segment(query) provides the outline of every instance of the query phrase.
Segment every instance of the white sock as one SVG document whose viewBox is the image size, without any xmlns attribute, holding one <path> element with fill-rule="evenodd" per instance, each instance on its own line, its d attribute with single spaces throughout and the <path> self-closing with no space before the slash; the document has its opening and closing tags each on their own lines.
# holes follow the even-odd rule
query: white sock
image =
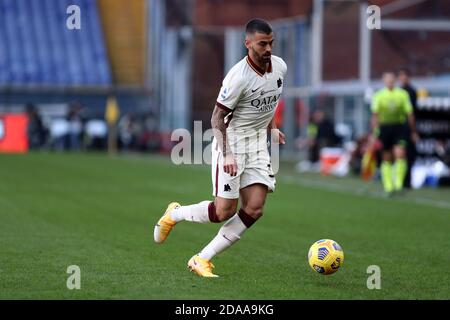
<svg viewBox="0 0 450 320">
<path fill-rule="evenodd" d="M 199 256 L 204 259 L 210 260 L 216 255 L 223 251 L 239 240 L 241 236 L 247 229 L 238 214 L 236 214 L 228 220 L 220 229 L 218 233 L 214 239 L 199 253 Z"/>
<path fill-rule="evenodd" d="M 181 206 L 178 208 L 173 210 L 170 215 L 174 221 L 178 222 L 184 220 L 194 222 L 202 223 L 206 223 L 210 222 L 209 217 L 208 211 L 208 207 L 211 201 L 203 201 L 197 204 L 185 206 Z"/>
</svg>

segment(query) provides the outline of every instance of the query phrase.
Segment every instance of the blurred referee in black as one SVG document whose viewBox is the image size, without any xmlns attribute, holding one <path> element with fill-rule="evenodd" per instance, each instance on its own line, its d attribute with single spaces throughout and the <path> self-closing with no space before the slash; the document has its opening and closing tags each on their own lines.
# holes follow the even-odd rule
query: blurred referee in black
<svg viewBox="0 0 450 320">
<path fill-rule="evenodd" d="M 408 92 L 413 109 L 413 114 L 417 120 L 417 96 L 416 89 L 412 86 L 410 82 L 410 78 L 411 74 L 409 69 L 405 68 L 400 68 L 397 75 L 400 87 Z M 411 188 L 411 169 L 416 159 L 417 155 L 416 147 L 415 143 L 411 139 L 411 135 L 409 126 L 406 122 L 405 126 L 408 133 L 405 137 L 408 137 L 406 154 L 407 158 L 407 171 L 404 182 L 404 188 Z"/>
</svg>

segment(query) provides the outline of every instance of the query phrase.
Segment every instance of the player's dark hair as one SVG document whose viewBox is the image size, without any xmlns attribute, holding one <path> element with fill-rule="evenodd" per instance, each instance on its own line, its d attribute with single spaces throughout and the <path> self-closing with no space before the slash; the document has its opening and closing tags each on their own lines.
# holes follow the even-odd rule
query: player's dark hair
<svg viewBox="0 0 450 320">
<path fill-rule="evenodd" d="M 411 76 L 411 72 L 409 68 L 405 67 L 403 67 L 399 69 L 398 70 L 397 74 L 403 73 L 407 75 L 407 76 Z"/>
<path fill-rule="evenodd" d="M 268 35 L 272 33 L 272 28 L 269 23 L 261 19 L 251 19 L 246 25 L 246 34 L 253 34 L 257 32 L 262 33 L 264 33 Z"/>
</svg>

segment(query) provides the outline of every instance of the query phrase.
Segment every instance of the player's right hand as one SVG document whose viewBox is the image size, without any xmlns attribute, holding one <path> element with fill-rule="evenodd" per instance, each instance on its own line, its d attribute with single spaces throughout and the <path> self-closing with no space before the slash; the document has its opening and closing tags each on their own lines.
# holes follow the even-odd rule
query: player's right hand
<svg viewBox="0 0 450 320">
<path fill-rule="evenodd" d="M 225 173 L 231 174 L 229 175 L 231 176 L 236 176 L 237 174 L 237 163 L 232 153 L 227 153 L 224 157 L 224 166 L 223 168 Z"/>
</svg>

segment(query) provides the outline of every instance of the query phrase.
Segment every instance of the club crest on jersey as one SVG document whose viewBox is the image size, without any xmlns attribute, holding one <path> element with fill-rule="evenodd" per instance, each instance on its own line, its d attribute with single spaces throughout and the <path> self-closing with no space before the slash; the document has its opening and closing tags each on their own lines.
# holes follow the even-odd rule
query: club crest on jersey
<svg viewBox="0 0 450 320">
<path fill-rule="evenodd" d="M 282 81 L 280 77 L 277 81 L 277 85 L 279 89 L 282 85 Z"/>
</svg>

